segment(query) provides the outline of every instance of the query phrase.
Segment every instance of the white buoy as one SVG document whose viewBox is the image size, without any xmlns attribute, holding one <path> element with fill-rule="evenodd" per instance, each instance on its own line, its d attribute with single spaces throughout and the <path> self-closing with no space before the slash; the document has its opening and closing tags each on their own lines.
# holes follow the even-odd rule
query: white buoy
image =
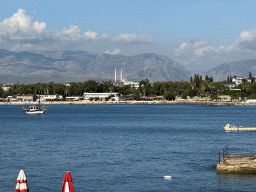
<svg viewBox="0 0 256 192">
<path fill-rule="evenodd" d="M 171 176 L 165 176 L 162 178 L 167 179 L 171 179 L 173 177 Z"/>
</svg>

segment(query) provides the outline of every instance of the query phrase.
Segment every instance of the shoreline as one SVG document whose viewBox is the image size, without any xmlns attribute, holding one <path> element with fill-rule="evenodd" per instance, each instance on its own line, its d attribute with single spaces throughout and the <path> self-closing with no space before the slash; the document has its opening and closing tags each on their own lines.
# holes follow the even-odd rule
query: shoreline
<svg viewBox="0 0 256 192">
<path fill-rule="evenodd" d="M 106 105 L 121 104 L 126 105 L 139 104 L 151 104 L 149 105 L 156 104 L 187 104 L 198 105 L 213 106 L 211 107 L 218 106 L 256 106 L 256 104 L 250 104 L 243 102 L 211 102 L 207 101 L 203 102 L 203 101 L 198 102 L 178 101 L 110 101 L 93 101 L 84 100 L 80 101 L 57 101 L 41 102 L 41 105 Z M 0 105 L 32 105 L 37 104 L 36 102 L 0 102 Z"/>
</svg>

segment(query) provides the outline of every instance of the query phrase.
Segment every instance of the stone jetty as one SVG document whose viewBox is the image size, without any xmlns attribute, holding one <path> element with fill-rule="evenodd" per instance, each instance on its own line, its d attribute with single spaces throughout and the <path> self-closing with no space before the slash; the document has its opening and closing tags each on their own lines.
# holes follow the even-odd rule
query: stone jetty
<svg viewBox="0 0 256 192">
<path fill-rule="evenodd" d="M 216 167 L 217 173 L 239 174 L 256 174 L 256 155 L 227 155 L 229 156 L 224 156 L 217 165 Z"/>
</svg>

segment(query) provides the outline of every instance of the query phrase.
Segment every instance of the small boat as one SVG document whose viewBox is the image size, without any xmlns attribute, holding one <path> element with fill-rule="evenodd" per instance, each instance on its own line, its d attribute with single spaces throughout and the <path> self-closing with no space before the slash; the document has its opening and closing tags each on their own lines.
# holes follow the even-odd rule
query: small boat
<svg viewBox="0 0 256 192">
<path fill-rule="evenodd" d="M 34 106 L 29 106 L 29 108 L 28 109 L 23 107 L 23 111 L 28 114 L 42 114 L 48 109 L 46 108 L 41 108 L 40 105 L 32 105 Z"/>
<path fill-rule="evenodd" d="M 256 127 L 250 127 L 236 126 L 228 124 L 224 127 L 225 132 L 226 131 L 256 131 Z"/>
<path fill-rule="evenodd" d="M 29 106 L 29 107 L 28 109 L 23 107 L 23 111 L 28 114 L 42 114 L 49 108 L 41 108 L 40 105 L 40 93 L 39 96 L 39 104 L 33 105 L 34 106 Z"/>
</svg>

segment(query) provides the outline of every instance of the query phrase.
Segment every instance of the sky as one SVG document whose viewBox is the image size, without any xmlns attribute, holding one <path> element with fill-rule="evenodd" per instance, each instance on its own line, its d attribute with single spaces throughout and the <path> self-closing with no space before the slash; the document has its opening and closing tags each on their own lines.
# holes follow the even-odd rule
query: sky
<svg viewBox="0 0 256 192">
<path fill-rule="evenodd" d="M 255 14 L 256 1 L 248 0 L 175 0 L 169 1 L 157 0 L 131 0 L 127 1 L 113 0 L 96 0 L 92 1 L 80 0 L 0 0 L 0 49 L 4 49 L 15 52 L 28 51 L 34 52 L 43 51 L 81 50 L 95 53 L 118 54 L 130 56 L 145 53 L 155 53 L 160 55 L 164 55 L 184 66 L 187 70 L 197 73 L 204 72 L 221 64 L 233 61 L 249 59 L 256 59 L 256 12 Z"/>
</svg>

